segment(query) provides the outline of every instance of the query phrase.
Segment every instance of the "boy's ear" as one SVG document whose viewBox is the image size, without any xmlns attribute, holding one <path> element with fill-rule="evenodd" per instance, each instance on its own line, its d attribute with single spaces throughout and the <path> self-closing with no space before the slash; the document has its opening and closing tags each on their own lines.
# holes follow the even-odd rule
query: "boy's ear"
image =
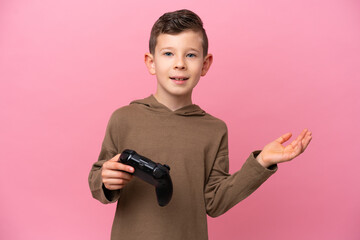
<svg viewBox="0 0 360 240">
<path fill-rule="evenodd" d="M 147 67 L 150 74 L 154 75 L 156 74 L 155 67 L 154 56 L 150 53 L 146 53 L 145 56 L 145 63 Z"/>
<path fill-rule="evenodd" d="M 212 54 L 208 54 L 204 59 L 203 66 L 201 74 L 201 76 L 205 76 L 209 69 L 213 61 L 213 56 Z"/>
</svg>

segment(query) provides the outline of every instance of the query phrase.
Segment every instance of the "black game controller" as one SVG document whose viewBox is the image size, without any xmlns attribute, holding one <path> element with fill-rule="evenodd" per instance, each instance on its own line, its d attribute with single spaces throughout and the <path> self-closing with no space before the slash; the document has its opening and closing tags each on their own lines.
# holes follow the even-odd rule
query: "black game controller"
<svg viewBox="0 0 360 240">
<path fill-rule="evenodd" d="M 169 172 L 171 168 L 167 165 L 163 165 L 159 163 L 156 163 L 149 159 L 136 153 L 136 152 L 132 150 L 126 149 L 120 154 L 119 161 L 124 164 L 132 166 L 135 170 L 133 174 L 146 182 L 155 186 L 158 203 L 162 207 L 167 205 L 170 201 L 172 197 L 173 189 L 172 183 Z"/>
</svg>

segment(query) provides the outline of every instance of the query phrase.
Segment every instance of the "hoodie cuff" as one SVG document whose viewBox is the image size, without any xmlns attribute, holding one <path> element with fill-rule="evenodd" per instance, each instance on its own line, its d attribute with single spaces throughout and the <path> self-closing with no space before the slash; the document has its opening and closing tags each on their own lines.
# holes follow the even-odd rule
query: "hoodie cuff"
<svg viewBox="0 0 360 240">
<path fill-rule="evenodd" d="M 101 174 L 101 168 L 96 171 L 90 173 L 89 178 L 89 183 L 92 195 L 94 198 L 105 204 L 116 202 L 119 199 L 120 195 L 120 190 L 110 190 L 106 189 L 102 181 Z"/>
<path fill-rule="evenodd" d="M 116 202 L 119 198 L 120 194 L 120 190 L 110 190 L 105 187 L 103 183 L 102 185 L 102 188 L 104 196 L 108 201 L 110 203 Z"/>
<path fill-rule="evenodd" d="M 260 164 L 256 159 L 256 158 L 261 152 L 261 150 L 255 150 L 257 151 L 253 151 L 250 156 L 250 158 L 253 158 L 262 168 L 267 169 L 271 171 L 272 171 L 276 172 L 278 168 L 277 164 L 275 164 L 271 165 L 267 168 Z"/>
<path fill-rule="evenodd" d="M 247 161 L 249 164 L 250 165 L 256 169 L 257 169 L 261 172 L 263 172 L 266 176 L 267 174 L 267 173 L 271 175 L 276 172 L 278 168 L 277 164 L 274 164 L 270 166 L 267 168 L 261 165 L 256 159 L 256 157 L 260 154 L 261 150 L 256 150 L 251 153 Z"/>
</svg>

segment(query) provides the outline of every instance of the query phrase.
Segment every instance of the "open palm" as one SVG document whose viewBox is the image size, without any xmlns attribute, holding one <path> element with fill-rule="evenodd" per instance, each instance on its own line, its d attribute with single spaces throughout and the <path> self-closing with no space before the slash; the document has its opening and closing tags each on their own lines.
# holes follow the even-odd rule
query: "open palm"
<svg viewBox="0 0 360 240">
<path fill-rule="evenodd" d="M 299 136 L 288 145 L 284 147 L 282 144 L 290 139 L 292 135 L 291 133 L 287 133 L 283 135 L 274 141 L 266 145 L 258 156 L 257 159 L 263 166 L 267 167 L 271 165 L 291 160 L 293 159 L 305 151 L 312 138 L 312 133 L 306 129 L 304 129 Z"/>
</svg>

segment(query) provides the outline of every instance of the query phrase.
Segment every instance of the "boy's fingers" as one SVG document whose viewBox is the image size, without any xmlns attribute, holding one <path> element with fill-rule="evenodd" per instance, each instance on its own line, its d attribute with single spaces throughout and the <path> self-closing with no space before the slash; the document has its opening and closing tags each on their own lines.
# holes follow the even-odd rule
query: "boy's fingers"
<svg viewBox="0 0 360 240">
<path fill-rule="evenodd" d="M 108 185 L 110 184 L 104 184 L 107 189 L 110 190 L 117 190 L 121 189 L 126 185 L 120 184 L 114 184 Z"/>
<path fill-rule="evenodd" d="M 308 129 L 304 129 L 301 133 L 300 135 L 300 139 L 304 139 L 307 135 L 309 133 Z"/>
<path fill-rule="evenodd" d="M 293 149 L 295 149 L 299 143 L 299 141 L 297 137 L 296 139 L 291 142 L 291 144 L 290 144 Z"/>
<path fill-rule="evenodd" d="M 104 182 L 104 184 L 109 185 L 126 185 L 129 181 L 130 180 L 122 179 L 113 179 L 109 178 L 111 179 L 106 179 L 102 182 Z"/>
<path fill-rule="evenodd" d="M 113 176 L 116 178 L 120 178 L 128 180 L 131 180 L 133 176 L 133 175 L 130 174 L 130 173 L 123 171 L 114 171 Z"/>
<path fill-rule="evenodd" d="M 118 162 L 109 162 L 107 167 L 110 169 L 115 170 L 123 171 L 132 173 L 134 172 L 134 168 L 128 165 L 123 164 Z"/>
<path fill-rule="evenodd" d="M 289 145 L 289 159 L 287 160 L 290 160 L 296 157 L 301 153 L 302 149 L 302 147 L 301 142 L 297 142 L 295 139 L 291 144 L 292 146 L 290 147 Z"/>
<path fill-rule="evenodd" d="M 120 154 L 117 155 L 111 159 L 105 162 L 103 166 L 104 169 L 117 170 L 133 173 L 134 172 L 134 168 L 128 165 L 123 164 L 119 162 L 118 161 Z"/>
<path fill-rule="evenodd" d="M 311 131 L 309 135 L 308 133 L 307 135 L 303 140 L 302 142 L 303 146 L 303 151 L 306 149 L 310 142 L 311 142 L 312 138 Z"/>
<path fill-rule="evenodd" d="M 306 133 L 307 130 L 305 128 L 299 135 L 296 139 L 297 141 L 301 141 L 304 137 Z"/>
<path fill-rule="evenodd" d="M 302 133 L 300 134 L 299 138 L 298 142 L 299 141 L 301 149 L 301 153 L 304 152 L 311 140 L 312 136 L 311 137 L 312 133 L 307 129 L 304 129 Z"/>
<path fill-rule="evenodd" d="M 122 164 L 123 163 L 118 163 L 117 166 L 118 168 L 117 169 L 121 171 L 124 171 L 132 173 L 134 172 L 134 168 L 128 165 Z"/>
<path fill-rule="evenodd" d="M 123 171 L 111 170 L 105 170 L 104 172 L 103 170 L 102 176 L 103 178 L 107 178 L 122 179 L 131 180 L 133 176 L 132 175 L 128 173 Z"/>
<path fill-rule="evenodd" d="M 293 142 L 297 145 L 299 142 L 302 143 L 304 139 L 305 135 L 306 137 L 307 129 L 304 129 L 299 135 Z"/>
</svg>

